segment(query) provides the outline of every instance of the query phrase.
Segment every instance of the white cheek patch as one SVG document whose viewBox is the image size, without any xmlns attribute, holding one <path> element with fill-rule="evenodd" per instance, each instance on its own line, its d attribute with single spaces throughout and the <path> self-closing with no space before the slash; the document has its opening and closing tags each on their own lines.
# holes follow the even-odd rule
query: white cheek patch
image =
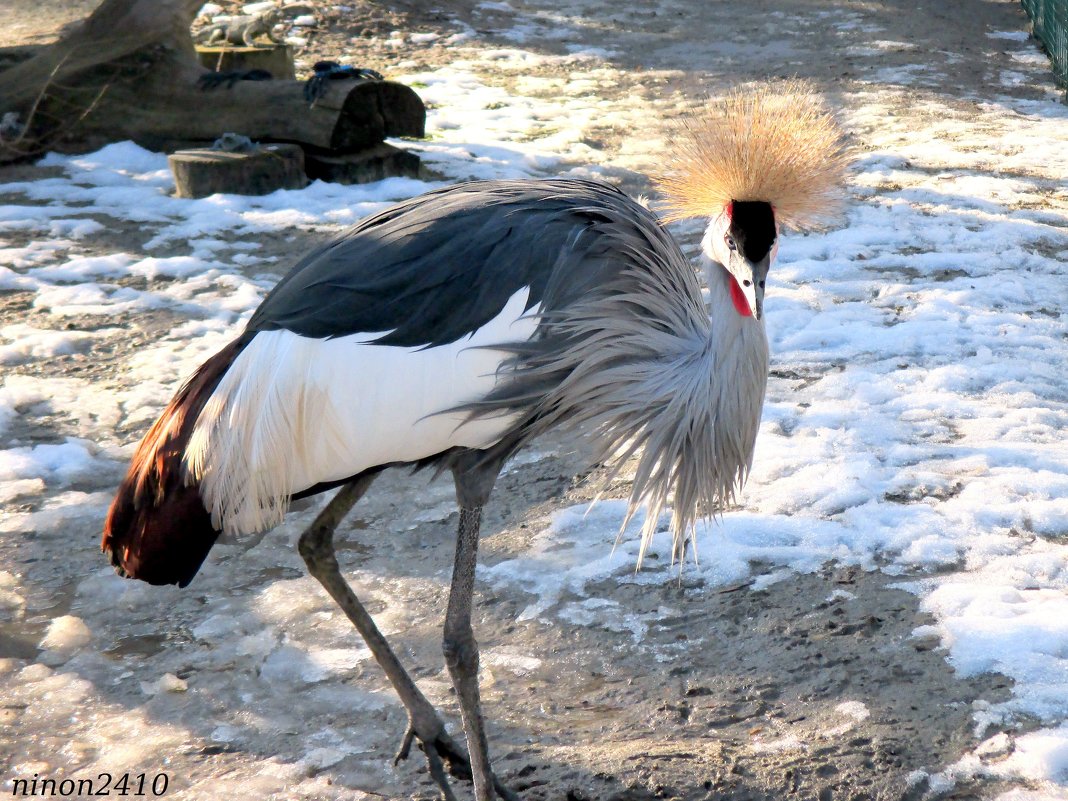
<svg viewBox="0 0 1068 801">
<path fill-rule="evenodd" d="M 712 260 L 724 265 L 729 264 L 729 250 L 726 245 L 724 238 L 730 228 L 731 221 L 726 209 L 711 218 L 702 241 L 702 251 Z"/>
</svg>

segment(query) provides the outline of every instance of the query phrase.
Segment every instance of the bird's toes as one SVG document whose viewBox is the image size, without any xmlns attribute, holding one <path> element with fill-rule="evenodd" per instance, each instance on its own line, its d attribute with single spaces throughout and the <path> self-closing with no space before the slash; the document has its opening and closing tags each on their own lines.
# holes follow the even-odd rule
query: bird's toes
<svg viewBox="0 0 1068 801">
<path fill-rule="evenodd" d="M 409 721 L 393 760 L 394 766 L 408 759 L 413 742 L 418 741 L 419 748 L 423 751 L 429 762 L 442 764 L 452 777 L 470 781 L 472 776 L 468 755 L 447 735 L 443 734 L 429 741 L 419 737 L 413 723 Z"/>
<path fill-rule="evenodd" d="M 415 730 L 413 724 L 409 721 L 399 747 L 394 756 L 393 763 L 395 766 L 409 757 L 411 747 L 415 734 Z"/>
<path fill-rule="evenodd" d="M 470 764 L 467 754 L 461 749 L 447 736 L 442 736 L 428 744 L 420 740 L 420 746 L 426 754 L 428 747 L 433 749 L 434 753 L 442 760 L 448 772 L 452 777 L 466 781 L 471 781 L 472 777 Z"/>
<path fill-rule="evenodd" d="M 443 801 L 457 801 L 450 786 L 446 772 L 454 778 L 470 781 L 471 777 L 470 767 L 465 755 L 449 743 L 439 738 L 435 740 L 425 741 L 415 735 L 419 742 L 419 746 L 424 753 L 430 775 L 441 792 Z"/>
</svg>

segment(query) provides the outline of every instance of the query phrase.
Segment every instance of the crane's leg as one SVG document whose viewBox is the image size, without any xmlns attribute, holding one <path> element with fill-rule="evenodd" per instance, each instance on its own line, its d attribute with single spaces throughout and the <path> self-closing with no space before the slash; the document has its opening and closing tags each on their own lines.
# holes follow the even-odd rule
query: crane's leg
<svg viewBox="0 0 1068 801">
<path fill-rule="evenodd" d="M 471 768 L 476 801 L 493 801 L 495 788 L 503 799 L 517 799 L 514 793 L 501 785 L 495 777 L 490 764 L 484 722 L 481 712 L 478 679 L 479 655 L 471 624 L 472 600 L 482 508 L 489 495 L 499 469 L 499 464 L 485 465 L 476 462 L 472 465 L 457 464 L 453 468 L 460 508 L 459 527 L 452 580 L 444 627 L 443 649 L 447 666 L 457 693 L 471 757 Z"/>
<path fill-rule="evenodd" d="M 333 545 L 333 535 L 336 527 L 373 481 L 374 475 L 365 474 L 344 486 L 300 537 L 298 549 L 311 575 L 319 581 L 357 629 L 393 686 L 409 714 L 409 723 L 397 760 L 405 758 L 413 738 L 418 738 L 426 755 L 431 775 L 441 790 L 446 801 L 455 800 L 445 774 L 442 758 L 453 775 L 467 779 L 470 774 L 470 763 L 464 750 L 447 733 L 443 721 L 405 670 L 371 617 L 341 574 Z"/>
</svg>

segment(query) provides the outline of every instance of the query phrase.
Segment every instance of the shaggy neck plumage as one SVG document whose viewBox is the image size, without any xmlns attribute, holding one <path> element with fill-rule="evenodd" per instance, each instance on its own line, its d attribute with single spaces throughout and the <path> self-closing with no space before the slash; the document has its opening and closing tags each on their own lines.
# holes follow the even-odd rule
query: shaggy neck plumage
<svg viewBox="0 0 1068 801">
<path fill-rule="evenodd" d="M 658 526 L 658 518 L 673 495 L 672 531 L 675 554 L 680 556 L 697 518 L 713 516 L 733 501 L 750 468 L 767 377 L 768 350 L 762 322 L 741 317 L 719 302 L 713 307 L 721 310 L 712 320 L 703 306 L 694 270 L 673 242 L 670 248 L 643 250 L 644 269 L 627 271 L 592 295 L 558 309 L 546 308 L 539 338 L 518 348 L 501 384 L 485 401 L 468 406 L 475 415 L 523 409 L 528 413 L 522 442 L 564 423 L 583 424 L 595 448 L 595 460 L 609 465 L 605 487 L 631 457 L 637 458 L 626 521 L 644 506 L 641 554 L 645 552 Z M 726 272 L 717 265 L 711 287 L 714 296 L 729 292 Z M 660 228 L 648 233 L 668 237 Z"/>
</svg>

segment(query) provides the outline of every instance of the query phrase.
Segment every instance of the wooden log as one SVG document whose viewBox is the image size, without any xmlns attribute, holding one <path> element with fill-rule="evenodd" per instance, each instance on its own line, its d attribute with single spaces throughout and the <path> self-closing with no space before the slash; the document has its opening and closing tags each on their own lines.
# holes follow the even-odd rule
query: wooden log
<svg viewBox="0 0 1068 801">
<path fill-rule="evenodd" d="M 198 91 L 197 79 L 206 72 L 199 63 L 188 28 L 203 0 L 103 0 L 91 17 L 54 45 L 45 47 L 24 58 L 18 53 L 0 73 L 0 110 L 17 113 L 24 126 L 18 139 L 0 142 L 0 162 L 28 157 L 47 148 L 78 152 L 128 138 L 155 150 L 170 150 L 192 143 L 207 143 L 230 131 L 261 141 L 293 142 L 316 151 L 354 152 L 377 144 L 389 136 L 423 136 L 425 123 L 425 107 L 412 89 L 389 81 L 328 80 L 325 95 L 309 105 L 303 96 L 304 84 L 291 80 L 239 81 L 232 88 Z"/>
<path fill-rule="evenodd" d="M 335 156 L 309 153 L 305 155 L 305 170 L 309 178 L 345 184 L 354 184 L 370 182 L 398 176 L 417 178 L 419 174 L 420 160 L 416 154 L 383 143 L 356 153 Z"/>
<path fill-rule="evenodd" d="M 242 153 L 203 149 L 179 151 L 168 156 L 168 162 L 175 179 L 177 197 L 197 198 L 219 193 L 254 195 L 266 194 L 282 188 L 299 189 L 306 185 L 303 152 L 299 146 L 288 144 L 271 144 L 247 153 Z"/>
<path fill-rule="evenodd" d="M 278 141 L 299 143 L 321 151 L 352 152 L 370 147 L 390 136 L 423 137 L 425 130 L 425 107 L 411 88 L 387 81 L 353 80 L 330 81 L 325 95 L 311 105 L 304 99 L 303 83 L 292 81 L 238 81 L 233 87 L 202 91 L 195 87 L 195 75 L 189 80 L 176 81 L 149 77 L 143 87 L 135 84 L 114 84 L 81 119 L 77 125 L 82 137 L 107 136 L 111 142 L 129 138 L 150 149 L 169 150 L 173 145 L 193 141 L 211 142 L 226 132 L 240 133 L 256 141 Z"/>
<path fill-rule="evenodd" d="M 277 79 L 287 79 L 292 80 L 296 78 L 292 47 L 282 44 L 253 47 L 235 46 L 196 46 L 198 62 L 207 69 L 218 72 L 241 70 L 261 69 L 269 72 Z"/>
</svg>

